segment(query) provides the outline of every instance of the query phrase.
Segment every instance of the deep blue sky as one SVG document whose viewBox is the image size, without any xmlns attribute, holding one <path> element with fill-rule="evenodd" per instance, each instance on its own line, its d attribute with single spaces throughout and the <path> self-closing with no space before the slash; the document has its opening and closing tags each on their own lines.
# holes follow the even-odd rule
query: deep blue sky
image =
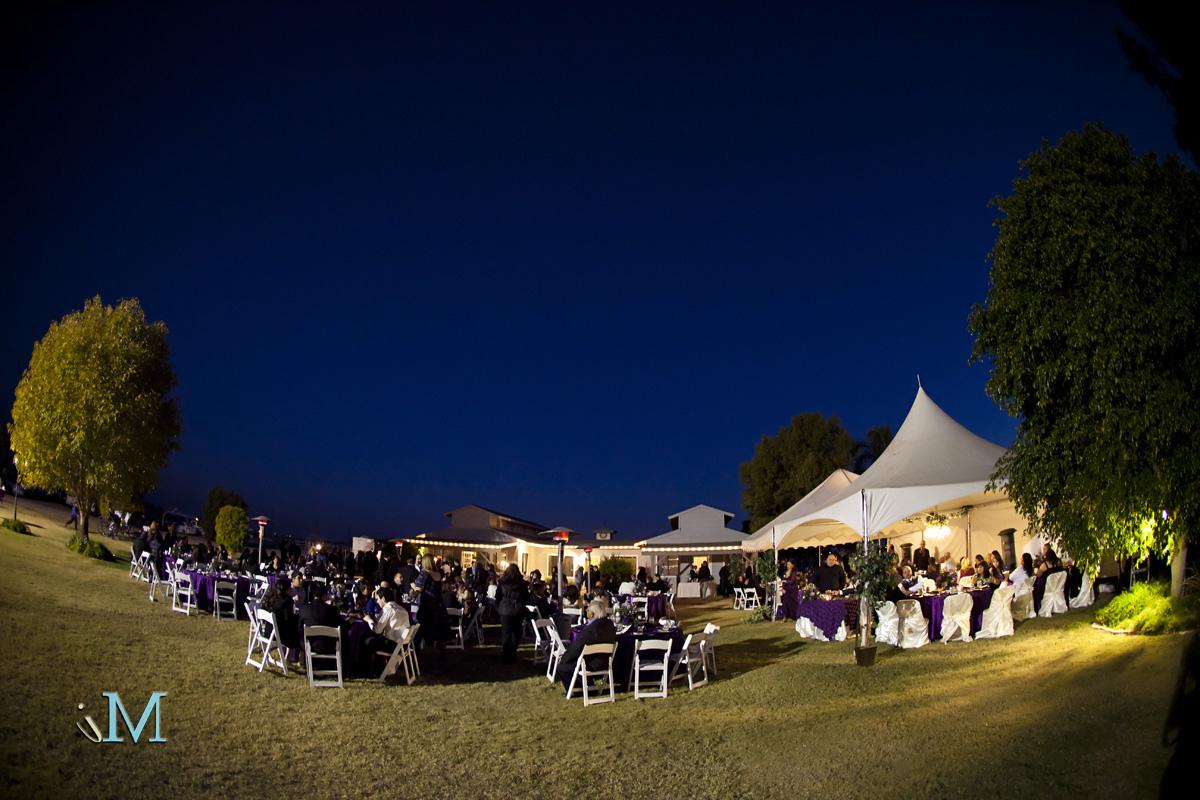
<svg viewBox="0 0 1200 800">
<path fill-rule="evenodd" d="M 437 527 L 443 511 L 473 501 L 553 525 L 614 527 L 631 536 L 664 531 L 668 514 L 702 501 L 742 514 L 737 470 L 759 439 L 808 409 L 839 414 L 852 433 L 903 420 L 920 376 L 934 400 L 978 433 L 1007 445 L 1014 427 L 984 395 L 985 368 L 968 366 L 967 310 L 986 293 L 993 196 L 1010 188 L 1020 157 L 1092 119 L 1129 134 L 1138 150 L 1176 151 L 1166 99 L 1129 69 L 1116 39 L 1116 4 L 923 4 L 915 8 L 746 4 L 422 4 L 401 9 L 267 10 L 175 4 L 120 11 L 56 11 L 5 21 L 3 159 L 6 189 L 0 229 L 5 317 L 0 347 L 0 393 L 8 399 L 47 324 L 98 292 L 108 302 L 137 295 L 150 315 L 169 324 L 185 431 L 155 498 L 197 511 L 210 485 L 235 487 L 285 532 L 393 535 Z"/>
</svg>

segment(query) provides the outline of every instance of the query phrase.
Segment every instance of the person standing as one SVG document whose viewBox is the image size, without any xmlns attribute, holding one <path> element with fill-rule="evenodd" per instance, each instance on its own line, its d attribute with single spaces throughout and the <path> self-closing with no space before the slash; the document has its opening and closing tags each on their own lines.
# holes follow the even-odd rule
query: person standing
<svg viewBox="0 0 1200 800">
<path fill-rule="evenodd" d="M 922 537 L 919 547 L 913 552 L 913 566 L 917 572 L 927 571 L 930 560 L 930 554 L 925 541 Z"/>
<path fill-rule="evenodd" d="M 528 584 L 522 576 L 519 569 L 515 563 L 510 563 L 498 581 L 497 586 L 497 611 L 500 617 L 502 636 L 502 659 L 504 663 L 513 663 L 516 659 L 516 653 L 521 638 L 524 619 L 529 596 Z"/>
</svg>

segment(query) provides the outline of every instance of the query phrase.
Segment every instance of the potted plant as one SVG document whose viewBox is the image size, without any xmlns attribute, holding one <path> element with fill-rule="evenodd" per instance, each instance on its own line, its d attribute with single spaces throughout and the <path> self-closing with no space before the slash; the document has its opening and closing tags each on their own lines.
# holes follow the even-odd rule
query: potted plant
<svg viewBox="0 0 1200 800">
<path fill-rule="evenodd" d="M 882 544 L 876 542 L 864 546 L 851 556 L 850 561 L 858 586 L 860 602 L 858 635 L 855 650 L 856 663 L 860 666 L 872 666 L 875 660 L 876 650 L 872 635 L 875 606 L 886 599 L 892 565 L 892 561 Z"/>
</svg>

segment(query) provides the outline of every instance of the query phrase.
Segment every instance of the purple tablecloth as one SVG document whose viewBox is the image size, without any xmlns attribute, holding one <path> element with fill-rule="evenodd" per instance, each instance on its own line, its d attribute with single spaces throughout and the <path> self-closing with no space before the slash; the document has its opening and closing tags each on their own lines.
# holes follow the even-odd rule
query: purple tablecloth
<svg viewBox="0 0 1200 800">
<path fill-rule="evenodd" d="M 667 598 L 665 594 L 659 594 L 657 595 L 647 596 L 646 611 L 648 619 L 655 620 L 668 616 L 669 606 L 667 602 Z M 616 597 L 622 604 L 631 605 L 635 595 L 623 594 Z"/>
<path fill-rule="evenodd" d="M 799 601 L 796 608 L 797 618 L 802 617 L 809 619 L 828 638 L 832 640 L 840 626 L 846 622 L 846 612 L 847 600 L 843 599 L 814 599 Z"/>
<path fill-rule="evenodd" d="M 931 641 L 940 640 L 943 615 L 943 608 L 946 595 L 931 595 L 916 598 L 921 607 L 923 613 L 929 623 L 929 637 Z M 982 625 L 982 614 L 990 604 L 993 590 L 989 587 L 970 591 L 972 598 L 971 627 L 971 636 L 975 635 L 980 629 Z"/>
<path fill-rule="evenodd" d="M 663 631 L 657 630 L 647 633 L 636 633 L 632 630 L 617 635 L 617 641 L 613 661 L 613 672 L 614 678 L 618 685 L 626 691 L 631 687 L 629 683 L 636 641 L 647 639 L 669 640 L 672 644 L 671 649 L 673 653 L 680 652 L 685 636 L 678 627 L 671 631 Z M 571 629 L 569 640 L 573 641 L 584 626 L 580 626 Z"/>
</svg>

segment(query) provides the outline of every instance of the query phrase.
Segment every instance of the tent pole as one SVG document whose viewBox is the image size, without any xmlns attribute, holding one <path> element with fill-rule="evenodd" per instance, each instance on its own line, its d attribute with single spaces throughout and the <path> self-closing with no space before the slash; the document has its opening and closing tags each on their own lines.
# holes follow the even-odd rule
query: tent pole
<svg viewBox="0 0 1200 800">
<path fill-rule="evenodd" d="M 867 586 L 860 586 L 860 600 L 857 644 L 858 648 L 868 648 L 871 643 L 872 610 L 867 595 Z M 867 556 L 870 543 L 870 537 L 868 524 L 867 501 L 864 489 L 860 492 L 861 504 L 861 517 L 863 537 L 863 556 Z"/>
<path fill-rule="evenodd" d="M 967 551 L 965 555 L 969 558 L 972 558 L 971 551 L 972 551 L 971 544 L 971 526 L 970 509 L 968 508 L 966 512 L 966 545 Z"/>
</svg>

